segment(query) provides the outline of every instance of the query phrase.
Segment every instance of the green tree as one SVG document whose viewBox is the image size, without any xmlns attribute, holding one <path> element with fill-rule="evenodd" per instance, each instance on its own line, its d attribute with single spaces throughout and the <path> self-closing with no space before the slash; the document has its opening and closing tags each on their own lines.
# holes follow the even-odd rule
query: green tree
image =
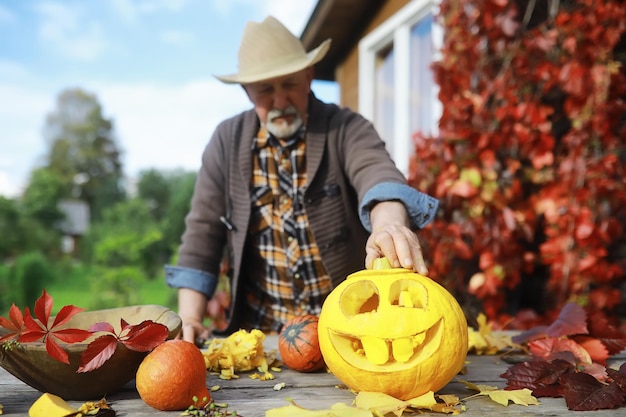
<svg viewBox="0 0 626 417">
<path fill-rule="evenodd" d="M 8 258 L 15 254 L 21 248 L 24 246 L 24 240 L 20 227 L 21 215 L 16 201 L 0 196 L 0 237 L 0 260 Z"/>
<path fill-rule="evenodd" d="M 47 116 L 44 135 L 49 147 L 46 167 L 57 175 L 65 185 L 63 193 L 64 197 L 72 197 L 84 200 L 89 204 L 92 219 L 96 220 L 101 217 L 103 209 L 109 205 L 126 198 L 122 186 L 123 173 L 120 158 L 121 153 L 116 142 L 112 121 L 104 118 L 101 106 L 95 96 L 80 89 L 69 89 L 62 92 L 57 99 L 57 108 Z"/>
<path fill-rule="evenodd" d="M 164 240 L 168 243 L 169 247 L 176 246 L 180 243 L 180 239 L 185 227 L 185 218 L 190 208 L 190 204 L 196 180 L 196 173 L 182 173 L 170 181 L 171 195 L 170 199 L 162 224 L 162 228 L 164 235 Z"/>
<path fill-rule="evenodd" d="M 23 208 L 26 215 L 35 219 L 45 226 L 50 227 L 54 227 L 65 217 L 58 207 L 59 200 L 63 197 L 63 179 L 51 169 L 39 168 L 32 172 L 29 183 L 21 199 Z"/>
<path fill-rule="evenodd" d="M 92 254 L 91 263 L 95 266 L 92 287 L 93 293 L 98 295 L 96 304 L 98 308 L 112 307 L 131 304 L 136 302 L 137 290 L 152 272 L 154 247 L 160 243 L 162 236 L 157 223 L 150 217 L 150 209 L 146 201 L 139 198 L 134 198 L 114 205 L 104 210 L 102 219 L 93 225 L 88 234 L 88 238 L 92 245 Z"/>
<path fill-rule="evenodd" d="M 14 272 L 11 278 L 13 284 L 11 292 L 13 297 L 12 302 L 21 307 L 32 307 L 41 294 L 43 288 L 52 282 L 56 279 L 54 267 L 42 253 L 38 251 L 24 253 L 17 258 L 14 267 Z"/>
<path fill-rule="evenodd" d="M 153 219 L 157 222 L 163 235 L 161 241 L 156 245 L 151 253 L 153 270 L 159 270 L 171 257 L 173 252 L 178 246 L 185 225 L 184 220 L 189 208 L 196 177 L 196 173 L 176 170 L 171 172 L 158 171 L 153 169 L 142 173 L 138 182 L 138 194 L 140 198 L 147 202 Z"/>
<path fill-rule="evenodd" d="M 116 204 L 105 210 L 101 221 L 93 225 L 89 233 L 94 244 L 93 253 L 93 262 L 100 265 L 110 267 L 118 267 L 128 265 L 138 265 L 148 271 L 150 263 L 145 260 L 150 258 L 150 252 L 153 245 L 161 240 L 162 234 L 156 222 L 151 218 L 149 208 L 145 200 L 135 198 Z"/>
<path fill-rule="evenodd" d="M 140 173 L 137 188 L 138 197 L 146 201 L 150 208 L 151 214 L 153 219 L 158 220 L 162 219 L 170 201 L 172 190 L 169 183 L 169 177 L 167 173 L 154 169 L 150 169 Z"/>
</svg>

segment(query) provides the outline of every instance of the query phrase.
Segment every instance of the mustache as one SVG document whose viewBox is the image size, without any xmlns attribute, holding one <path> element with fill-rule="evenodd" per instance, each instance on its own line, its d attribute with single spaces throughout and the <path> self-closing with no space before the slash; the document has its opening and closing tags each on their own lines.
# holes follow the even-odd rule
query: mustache
<svg viewBox="0 0 626 417">
<path fill-rule="evenodd" d="M 267 117 L 268 121 L 270 121 L 276 118 L 286 116 L 295 115 L 293 116 L 298 116 L 298 114 L 297 110 L 294 106 L 290 106 L 286 108 L 281 110 L 282 109 L 273 109 L 269 111 Z"/>
</svg>

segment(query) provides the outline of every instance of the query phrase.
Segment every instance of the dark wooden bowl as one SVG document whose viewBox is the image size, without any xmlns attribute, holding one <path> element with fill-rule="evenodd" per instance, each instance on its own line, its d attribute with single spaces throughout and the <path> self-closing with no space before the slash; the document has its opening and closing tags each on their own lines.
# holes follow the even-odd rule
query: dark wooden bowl
<svg viewBox="0 0 626 417">
<path fill-rule="evenodd" d="M 107 395 L 115 392 L 134 378 L 140 363 L 148 352 L 138 352 L 127 349 L 123 344 L 119 343 L 112 357 L 98 369 L 85 373 L 77 373 L 81 356 L 91 340 L 82 343 L 68 344 L 60 343 L 61 347 L 68 352 L 70 363 L 66 364 L 53 359 L 47 354 L 44 343 L 21 343 L 7 350 L 0 347 L 0 365 L 10 373 L 28 385 L 40 391 L 57 395 L 66 400 L 98 400 Z M 99 322 L 109 322 L 119 334 L 121 318 L 130 324 L 138 324 L 145 320 L 149 320 L 166 325 L 169 331 L 168 339 L 175 338 L 182 326 L 182 322 L 178 314 L 168 308 L 156 305 L 142 305 L 92 311 L 85 311 L 77 314 L 63 327 L 87 329 L 93 324 Z"/>
</svg>

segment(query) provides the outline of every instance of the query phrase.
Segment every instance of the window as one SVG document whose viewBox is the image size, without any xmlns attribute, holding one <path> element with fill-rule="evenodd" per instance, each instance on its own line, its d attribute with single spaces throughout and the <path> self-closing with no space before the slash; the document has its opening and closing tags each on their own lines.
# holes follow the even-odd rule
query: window
<svg viewBox="0 0 626 417">
<path fill-rule="evenodd" d="M 442 37 L 440 28 L 434 22 L 434 13 L 436 6 L 436 0 L 414 0 L 408 4 L 362 40 L 359 45 L 359 111 L 373 122 L 386 143 L 387 148 L 398 167 L 403 173 L 408 174 L 409 156 L 413 153 L 412 136 L 417 131 L 427 134 L 436 134 L 438 121 L 441 114 L 441 104 L 437 98 L 438 87 L 435 83 L 430 65 L 437 57 L 437 53 Z"/>
</svg>

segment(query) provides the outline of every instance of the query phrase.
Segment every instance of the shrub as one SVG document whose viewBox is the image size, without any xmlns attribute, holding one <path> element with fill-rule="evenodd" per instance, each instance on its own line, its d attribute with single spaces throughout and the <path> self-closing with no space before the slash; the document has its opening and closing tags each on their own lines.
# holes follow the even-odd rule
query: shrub
<svg viewBox="0 0 626 417">
<path fill-rule="evenodd" d="M 595 0 L 550 1 L 541 3 L 546 10 L 533 9 L 535 1 L 442 0 L 439 21 L 444 27 L 442 59 L 433 66 L 443 106 L 439 137 L 428 138 L 415 134 L 416 152 L 410 169 L 412 185 L 441 199 L 441 210 L 436 220 L 421 236 L 432 277 L 443 282 L 461 300 L 470 318 L 483 310 L 492 322 L 525 328 L 531 323 L 511 320 L 529 308 L 549 322 L 568 300 L 615 315 L 622 301 L 621 288 L 626 282 L 624 222 L 626 218 L 626 116 L 626 71 L 623 53 L 626 25 L 626 6 L 621 1 Z M 615 54 L 621 38 L 622 55 Z M 531 320 L 541 320 L 537 314 L 530 314 Z"/>
<path fill-rule="evenodd" d="M 10 299 L 9 303 L 14 303 L 19 306 L 25 307 L 27 306 L 32 307 L 41 294 L 43 288 L 52 283 L 56 280 L 56 271 L 52 263 L 43 255 L 39 252 L 28 252 L 17 257 L 15 261 L 13 273 L 10 281 L 15 284 L 10 286 L 9 295 Z"/>
</svg>

